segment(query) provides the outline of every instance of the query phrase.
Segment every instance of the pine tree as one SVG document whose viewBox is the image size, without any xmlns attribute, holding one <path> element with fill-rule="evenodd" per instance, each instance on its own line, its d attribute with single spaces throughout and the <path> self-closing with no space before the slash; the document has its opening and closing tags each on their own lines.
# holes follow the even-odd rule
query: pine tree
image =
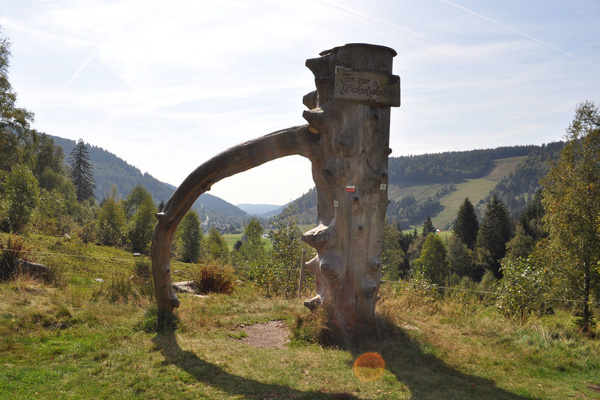
<svg viewBox="0 0 600 400">
<path fill-rule="evenodd" d="M 69 161 L 71 166 L 71 179 L 76 189 L 77 198 L 80 203 L 87 199 L 91 198 L 95 198 L 94 191 L 95 185 L 93 175 L 93 168 L 91 164 L 88 150 L 82 139 L 79 139 L 76 145 L 70 153 Z"/>
<path fill-rule="evenodd" d="M 436 231 L 431 219 L 428 215 L 423 225 L 422 234 L 425 237 L 432 233 L 435 233 Z"/>
<path fill-rule="evenodd" d="M 458 209 L 457 216 L 453 226 L 453 233 L 465 244 L 472 250 L 474 249 L 479 229 L 479 222 L 473 205 L 467 197 Z"/>
<path fill-rule="evenodd" d="M 506 244 L 510 240 L 512 232 L 512 225 L 508 215 L 508 211 L 504 203 L 495 196 L 487 204 L 485 212 L 477 238 L 476 242 L 478 263 L 483 268 L 492 271 L 496 278 L 501 278 L 500 262 L 506 253 Z"/>
</svg>

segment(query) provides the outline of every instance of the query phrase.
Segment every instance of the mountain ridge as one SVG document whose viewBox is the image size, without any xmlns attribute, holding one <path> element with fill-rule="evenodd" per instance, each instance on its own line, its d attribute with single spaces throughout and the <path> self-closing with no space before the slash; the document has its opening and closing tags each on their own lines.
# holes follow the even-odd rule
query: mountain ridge
<svg viewBox="0 0 600 400">
<path fill-rule="evenodd" d="M 517 216 L 539 189 L 539 178 L 544 175 L 548 167 L 547 160 L 557 156 L 564 143 L 554 142 L 546 145 L 508 146 L 491 149 L 450 152 L 394 157 L 389 157 L 389 172 L 388 195 L 390 201 L 387 216 L 390 221 L 400 224 L 404 229 L 421 225 L 428 215 L 440 229 L 450 229 L 455 213 L 456 199 L 463 196 L 471 199 L 481 217 L 486 202 L 494 193 L 506 203 L 512 216 Z M 296 205 L 299 223 L 308 225 L 317 223 L 316 188 L 312 188 L 305 194 L 285 205 L 257 204 L 242 203 L 236 206 L 208 193 L 201 195 L 192 208 L 197 211 L 202 221 L 216 227 L 223 232 L 233 232 L 244 227 L 251 216 L 269 219 L 279 214 L 290 204 Z M 88 145 L 96 182 L 96 196 L 100 200 L 109 195 L 113 184 L 117 184 L 118 192 L 122 199 L 138 184 L 144 185 L 152 194 L 157 204 L 170 198 L 177 187 L 159 181 L 147 173 L 143 173 L 138 169 L 112 153 L 91 144 Z M 73 140 L 51 136 L 67 156 L 75 144 Z"/>
</svg>

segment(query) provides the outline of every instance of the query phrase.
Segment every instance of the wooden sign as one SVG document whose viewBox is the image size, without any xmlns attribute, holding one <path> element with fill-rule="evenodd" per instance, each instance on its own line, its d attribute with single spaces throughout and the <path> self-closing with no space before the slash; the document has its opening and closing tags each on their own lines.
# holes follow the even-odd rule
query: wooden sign
<svg viewBox="0 0 600 400">
<path fill-rule="evenodd" d="M 346 100 L 361 103 L 386 107 L 400 107 L 400 80 L 399 76 L 365 71 L 357 71 L 347 68 L 336 66 L 335 75 L 334 100 Z"/>
</svg>

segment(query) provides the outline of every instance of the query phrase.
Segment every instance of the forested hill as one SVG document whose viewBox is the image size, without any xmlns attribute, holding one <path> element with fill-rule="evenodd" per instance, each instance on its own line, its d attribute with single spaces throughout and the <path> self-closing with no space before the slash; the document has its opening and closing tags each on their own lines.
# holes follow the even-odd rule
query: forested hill
<svg viewBox="0 0 600 400">
<path fill-rule="evenodd" d="M 512 215 L 516 216 L 539 189 L 539 180 L 548 170 L 547 160 L 557 156 L 564 143 L 558 142 L 540 146 L 518 146 L 490 149 L 396 157 L 389 158 L 389 197 L 388 218 L 399 222 L 403 228 L 421 225 L 428 215 L 440 229 L 449 229 L 456 212 L 455 203 L 467 197 L 481 210 L 493 192 L 507 205 Z M 97 199 L 100 201 L 110 195 L 112 186 L 116 185 L 118 193 L 122 199 L 137 185 L 141 184 L 151 192 L 156 202 L 167 201 L 175 190 L 174 186 L 161 182 L 109 152 L 93 145 L 87 145 L 94 170 Z M 193 207 L 199 214 L 202 221 L 209 221 L 224 231 L 242 227 L 249 217 L 247 213 L 225 201 L 206 193 L 201 196 Z M 316 203 L 316 192 L 314 188 L 293 202 L 297 206 L 300 223 L 313 224 L 317 221 Z M 67 159 L 76 141 L 52 136 L 54 142 L 62 147 Z"/>
<path fill-rule="evenodd" d="M 405 229 L 414 226 L 420 226 L 427 217 L 431 217 L 438 228 L 450 229 L 458 207 L 465 197 L 469 197 L 472 202 L 477 205 L 478 211 L 483 212 L 485 204 L 492 194 L 496 194 L 506 204 L 512 216 L 517 216 L 540 188 L 539 181 L 548 171 L 548 160 L 556 158 L 563 147 L 563 141 L 544 145 L 502 147 L 491 149 L 396 157 L 389 158 L 389 186 L 388 190 L 390 202 L 387 212 L 388 219 L 398 222 Z M 316 192 L 312 189 L 294 202 L 298 208 L 299 220 L 303 223 L 316 223 Z"/>
<path fill-rule="evenodd" d="M 124 199 L 136 185 L 142 185 L 151 193 L 156 203 L 165 202 L 170 198 L 176 188 L 172 185 L 159 181 L 147 173 L 143 173 L 138 169 L 115 155 L 97 146 L 87 144 L 90 158 L 93 168 L 94 178 L 96 186 L 95 193 L 97 200 L 101 201 L 111 194 L 112 187 L 116 186 L 119 197 Z M 247 216 L 245 212 L 233 205 L 211 194 L 205 193 L 196 201 L 193 207 L 199 214 L 202 221 L 210 220 L 221 225 L 234 223 L 239 226 Z M 54 136 L 50 136 L 56 144 L 63 148 L 65 157 L 67 163 L 69 155 L 76 143 L 75 141 Z"/>
<path fill-rule="evenodd" d="M 482 203 L 486 203 L 494 194 L 505 203 L 511 213 L 514 217 L 518 216 L 525 208 L 527 204 L 537 192 L 541 190 L 540 179 L 548 173 L 550 167 L 548 160 L 557 160 L 560 152 L 564 146 L 564 142 L 556 142 L 546 145 L 538 146 L 530 152 L 525 160 L 518 164 L 515 170 L 499 182 L 491 193 Z"/>
<path fill-rule="evenodd" d="M 473 179 L 480 178 L 488 174 L 494 167 L 494 160 L 527 155 L 539 146 L 530 145 L 526 146 L 501 147 L 493 149 L 489 149 L 454 152 L 449 152 L 412 156 L 390 157 L 389 162 L 389 185 L 400 184 L 405 185 L 439 183 L 455 183 L 464 179 Z"/>
</svg>

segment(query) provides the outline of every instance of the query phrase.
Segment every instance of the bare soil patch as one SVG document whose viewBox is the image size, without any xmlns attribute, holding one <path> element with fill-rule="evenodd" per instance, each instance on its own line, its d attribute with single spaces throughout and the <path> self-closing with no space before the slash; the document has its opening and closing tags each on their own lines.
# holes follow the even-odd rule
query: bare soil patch
<svg viewBox="0 0 600 400">
<path fill-rule="evenodd" d="M 272 349 L 283 348 L 289 340 L 290 333 L 286 325 L 281 321 L 270 321 L 266 323 L 249 325 L 241 325 L 240 329 L 246 333 L 246 336 L 238 340 L 250 346 L 259 348 Z"/>
</svg>

